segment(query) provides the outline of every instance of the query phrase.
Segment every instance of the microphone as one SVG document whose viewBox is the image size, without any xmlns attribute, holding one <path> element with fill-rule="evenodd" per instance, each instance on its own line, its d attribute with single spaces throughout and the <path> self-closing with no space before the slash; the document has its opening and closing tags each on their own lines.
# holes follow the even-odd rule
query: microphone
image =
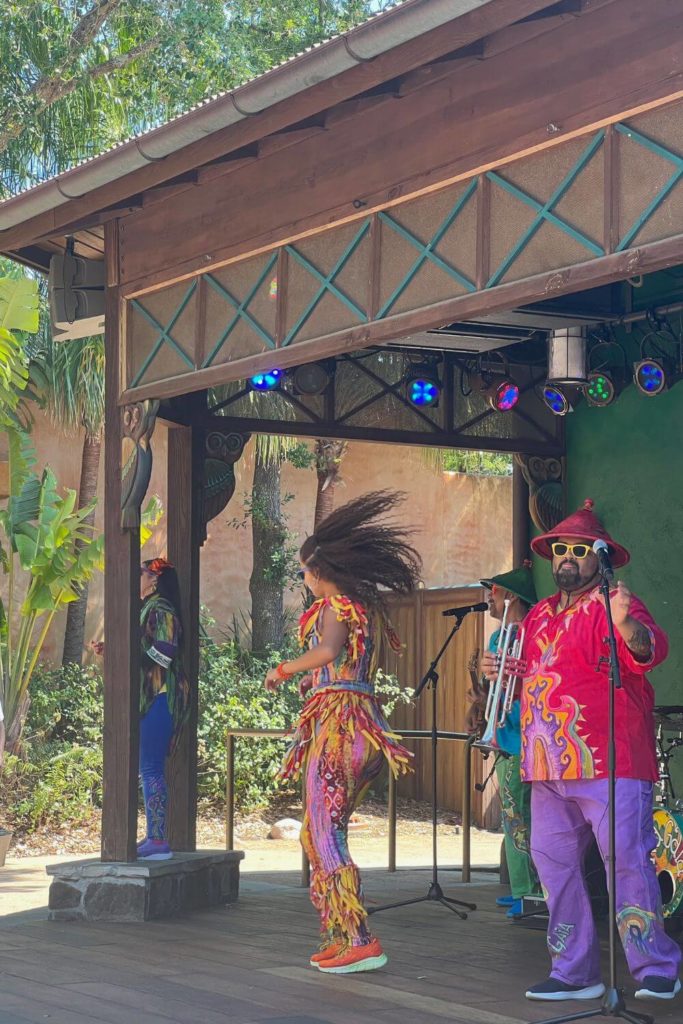
<svg viewBox="0 0 683 1024">
<path fill-rule="evenodd" d="M 614 573 L 609 554 L 609 546 L 603 539 L 597 539 L 594 543 L 592 548 L 593 552 L 597 555 L 602 573 L 606 580 L 612 581 L 614 577 Z"/>
<path fill-rule="evenodd" d="M 485 601 L 479 603 L 467 606 L 448 609 L 442 612 L 442 616 L 448 616 L 463 617 L 471 612 L 484 612 L 488 611 L 488 605 Z"/>
</svg>

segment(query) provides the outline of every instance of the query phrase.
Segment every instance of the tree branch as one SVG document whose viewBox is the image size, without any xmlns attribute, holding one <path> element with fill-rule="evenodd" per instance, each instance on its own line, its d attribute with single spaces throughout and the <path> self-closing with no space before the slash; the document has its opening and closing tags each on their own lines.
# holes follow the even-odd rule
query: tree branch
<svg viewBox="0 0 683 1024">
<path fill-rule="evenodd" d="M 32 88 L 30 94 L 35 102 L 33 115 L 38 116 L 51 105 L 71 94 L 82 84 L 83 78 L 79 76 L 64 80 L 59 73 L 40 79 Z M 93 80 L 125 69 L 138 59 L 155 49 L 161 41 L 161 36 L 156 36 L 109 60 L 93 66 L 84 72 L 86 78 Z M 0 153 L 4 151 L 10 143 L 19 136 L 25 127 L 24 117 L 15 120 L 10 119 L 0 131 Z"/>
<path fill-rule="evenodd" d="M 122 4 L 124 0 L 96 0 L 93 6 L 83 16 L 72 33 L 69 48 L 69 56 L 74 56 L 81 52 L 94 40 L 103 25 L 111 14 Z"/>
</svg>

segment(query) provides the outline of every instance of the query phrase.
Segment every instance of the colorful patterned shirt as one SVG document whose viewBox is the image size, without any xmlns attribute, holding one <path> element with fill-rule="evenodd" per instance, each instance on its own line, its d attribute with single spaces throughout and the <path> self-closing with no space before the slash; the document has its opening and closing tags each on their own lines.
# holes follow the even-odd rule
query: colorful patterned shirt
<svg viewBox="0 0 683 1024">
<path fill-rule="evenodd" d="M 172 605 L 159 595 L 153 594 L 141 604 L 141 678 L 140 715 L 145 715 L 160 692 L 165 690 L 176 734 L 185 721 L 189 712 L 189 685 L 182 668 L 179 652 L 181 633 L 180 621 Z"/>
<path fill-rule="evenodd" d="M 608 744 L 609 652 L 606 613 L 596 588 L 582 595 L 569 609 L 559 610 L 559 594 L 537 604 L 524 619 L 525 638 L 523 655 L 527 662 L 527 674 L 523 681 L 521 701 L 522 758 L 521 771 L 524 781 L 599 779 L 608 776 Z M 666 658 L 669 641 L 640 600 L 632 596 L 629 614 L 649 630 L 652 648 L 648 662 L 638 661 L 617 630 L 617 647 L 623 687 L 615 693 L 617 777 L 644 780 L 657 780 L 653 715 L 654 691 L 645 673 Z"/>
</svg>

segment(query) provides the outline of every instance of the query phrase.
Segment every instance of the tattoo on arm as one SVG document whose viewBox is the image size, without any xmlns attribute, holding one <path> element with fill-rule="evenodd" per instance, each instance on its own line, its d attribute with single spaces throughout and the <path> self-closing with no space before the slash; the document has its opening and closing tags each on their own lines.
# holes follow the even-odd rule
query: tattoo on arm
<svg viewBox="0 0 683 1024">
<path fill-rule="evenodd" d="M 634 628 L 626 642 L 629 649 L 637 658 L 646 661 L 651 657 L 652 651 L 652 646 L 650 634 L 647 628 L 641 624 L 637 624 Z"/>
</svg>

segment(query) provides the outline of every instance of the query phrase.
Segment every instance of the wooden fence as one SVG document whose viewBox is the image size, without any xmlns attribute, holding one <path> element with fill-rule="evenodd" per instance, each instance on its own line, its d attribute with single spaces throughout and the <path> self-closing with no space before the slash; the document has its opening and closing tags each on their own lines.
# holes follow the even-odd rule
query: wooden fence
<svg viewBox="0 0 683 1024">
<path fill-rule="evenodd" d="M 485 598 L 485 591 L 470 587 L 419 590 L 406 598 L 391 598 L 390 607 L 392 622 L 406 649 L 399 657 L 388 651 L 383 658 L 383 669 L 397 676 L 401 685 L 415 687 L 445 640 L 454 620 L 441 614 L 446 609 L 475 603 Z M 448 731 L 464 731 L 467 707 L 466 693 L 471 684 L 468 666 L 474 651 L 482 651 L 492 626 L 488 616 L 472 612 L 464 618 L 462 625 L 440 662 L 437 695 L 438 728 Z M 443 809 L 461 811 L 464 752 L 462 742 L 441 742 L 438 747 L 438 805 Z M 428 740 L 405 741 L 416 754 L 415 773 L 399 781 L 398 795 L 421 800 L 431 800 L 431 760 Z M 500 803 L 495 775 L 483 793 L 474 791 L 472 795 L 472 821 L 480 828 L 498 828 L 500 824 Z M 425 690 L 419 700 L 410 706 L 398 706 L 392 716 L 392 725 L 397 729 L 429 729 L 431 725 L 431 695 Z M 482 782 L 493 763 L 474 751 L 473 756 L 473 783 Z"/>
</svg>

